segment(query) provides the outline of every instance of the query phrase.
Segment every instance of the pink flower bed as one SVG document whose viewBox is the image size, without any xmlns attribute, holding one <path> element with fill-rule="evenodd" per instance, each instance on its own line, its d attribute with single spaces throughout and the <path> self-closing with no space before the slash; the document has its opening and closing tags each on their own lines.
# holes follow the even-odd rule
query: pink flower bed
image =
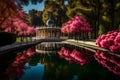
<svg viewBox="0 0 120 80">
<path fill-rule="evenodd" d="M 112 52 L 116 53 L 120 53 L 120 30 L 116 30 L 118 31 L 111 31 L 106 34 L 103 34 L 98 37 L 96 41 L 96 44 L 100 47 L 108 49 Z"/>
<path fill-rule="evenodd" d="M 71 34 L 85 32 L 89 32 L 93 29 L 91 29 L 89 24 L 84 17 L 77 15 L 75 17 L 71 19 L 67 22 L 66 22 L 64 26 L 62 26 L 61 31 L 66 34 L 72 33 Z"/>
<path fill-rule="evenodd" d="M 63 47 L 62 47 L 60 51 L 58 51 L 58 53 L 60 57 L 65 59 L 66 60 L 70 62 L 75 62 L 81 65 L 81 66 L 89 62 L 89 61 L 92 56 L 93 55 L 89 54 L 89 52 L 87 50 L 83 49 L 80 51 L 79 51 L 75 49 L 74 49 L 71 51 Z"/>
</svg>

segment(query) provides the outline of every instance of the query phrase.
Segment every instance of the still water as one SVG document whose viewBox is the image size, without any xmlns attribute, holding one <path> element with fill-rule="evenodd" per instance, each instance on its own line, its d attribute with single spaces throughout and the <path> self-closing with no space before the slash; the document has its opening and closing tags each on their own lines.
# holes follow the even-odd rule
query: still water
<svg viewBox="0 0 120 80">
<path fill-rule="evenodd" d="M 0 80 L 120 80 L 120 77 L 112 73 L 105 68 L 97 62 L 94 58 L 90 60 L 90 62 L 85 65 L 81 66 L 75 62 L 71 63 L 62 58 L 58 57 L 60 56 L 56 53 L 53 54 L 51 53 L 46 54 L 42 54 L 38 53 L 34 55 L 28 60 L 27 61 L 23 66 L 24 66 L 23 72 L 21 73 L 19 77 L 15 78 L 5 74 L 6 73 L 5 71 L 9 66 L 16 56 L 16 54 L 12 53 L 11 56 L 7 54 L 5 55 L 0 55 Z M 14 73 L 17 74 L 14 70 L 10 70 L 9 73 L 11 72 L 13 75 Z M 18 71 L 20 72 L 19 69 Z"/>
</svg>

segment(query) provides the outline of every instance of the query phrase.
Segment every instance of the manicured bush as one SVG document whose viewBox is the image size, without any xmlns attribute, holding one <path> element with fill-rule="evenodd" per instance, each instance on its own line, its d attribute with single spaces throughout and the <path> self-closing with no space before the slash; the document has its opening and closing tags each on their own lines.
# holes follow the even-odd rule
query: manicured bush
<svg viewBox="0 0 120 80">
<path fill-rule="evenodd" d="M 120 30 L 115 30 L 117 31 L 109 31 L 108 33 L 100 35 L 97 39 L 96 42 L 96 44 L 100 47 L 108 49 L 112 52 L 117 53 L 119 54 L 120 52 Z"/>
<path fill-rule="evenodd" d="M 14 43 L 16 40 L 16 35 L 13 33 L 4 32 L 0 32 L 0 46 L 4 46 L 5 45 Z"/>
</svg>

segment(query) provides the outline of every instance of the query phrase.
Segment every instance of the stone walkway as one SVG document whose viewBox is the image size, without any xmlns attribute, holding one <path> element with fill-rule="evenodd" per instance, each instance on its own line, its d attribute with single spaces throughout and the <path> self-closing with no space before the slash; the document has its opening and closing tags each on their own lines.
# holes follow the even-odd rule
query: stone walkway
<svg viewBox="0 0 120 80">
<path fill-rule="evenodd" d="M 33 41 L 25 42 L 19 43 L 15 43 L 8 45 L 0 47 L 0 54 L 7 53 L 11 51 L 23 50 L 24 49 L 29 48 L 36 45 L 37 44 L 43 42 L 59 42 L 64 40 L 66 39 L 53 38 L 55 39 L 51 38 L 46 38 L 48 39 L 40 39 Z"/>
<path fill-rule="evenodd" d="M 105 49 L 96 45 L 95 42 L 85 41 L 80 41 L 69 39 L 65 41 L 65 43 L 77 46 L 83 48 L 84 48 L 90 51 L 95 52 L 97 51 L 95 50 L 98 50 L 106 52 L 109 54 L 113 55 L 114 56 L 120 57 L 120 55 L 118 54 L 116 54 L 107 49 Z"/>
<path fill-rule="evenodd" d="M 68 39 L 52 38 L 53 39 L 50 38 L 48 39 L 41 39 L 33 41 L 28 42 L 16 43 L 8 45 L 1 47 L 0 48 L 0 54 L 8 53 L 12 51 L 18 51 L 26 49 L 36 45 L 37 44 L 41 43 L 42 42 L 60 42 L 68 44 L 77 46 L 83 48 L 90 50 L 94 52 L 97 50 L 99 50 L 107 52 L 112 55 L 114 55 L 118 57 L 120 57 L 120 55 L 113 53 L 107 49 L 102 48 L 97 46 L 95 43 L 96 42 L 86 41 L 79 41 L 81 40 L 77 41 L 79 40 Z"/>
</svg>

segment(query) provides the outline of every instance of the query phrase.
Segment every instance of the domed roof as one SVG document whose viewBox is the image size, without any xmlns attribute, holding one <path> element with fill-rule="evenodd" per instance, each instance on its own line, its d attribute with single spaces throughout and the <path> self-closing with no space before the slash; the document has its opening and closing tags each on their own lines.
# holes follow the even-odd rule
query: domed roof
<svg viewBox="0 0 120 80">
<path fill-rule="evenodd" d="M 47 26 L 52 25 L 54 25 L 54 20 L 51 18 L 49 18 L 46 23 Z"/>
</svg>

